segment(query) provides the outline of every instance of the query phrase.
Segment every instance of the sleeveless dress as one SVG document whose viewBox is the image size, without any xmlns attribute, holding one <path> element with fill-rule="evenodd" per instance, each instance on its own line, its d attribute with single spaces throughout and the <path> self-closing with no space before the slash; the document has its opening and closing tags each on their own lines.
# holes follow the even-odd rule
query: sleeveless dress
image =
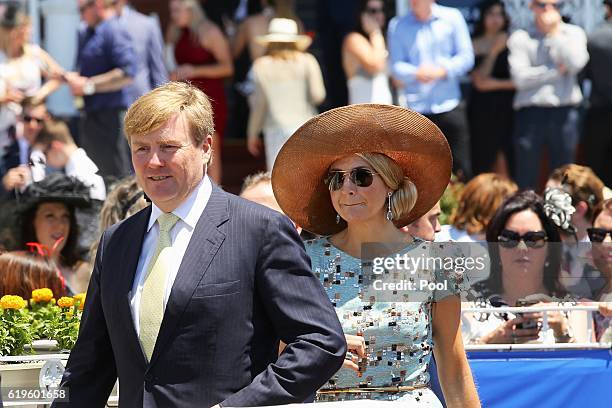
<svg viewBox="0 0 612 408">
<path fill-rule="evenodd" d="M 512 138 L 514 119 L 513 101 L 514 97 L 514 90 L 481 91 L 472 88 L 468 99 L 467 112 L 471 135 L 471 151 L 473 174 L 478 174 L 491 171 L 497 157 L 497 151 L 503 151 L 512 174 L 513 172 L 514 156 L 512 142 Z M 503 80 L 511 79 L 508 61 L 508 48 L 499 54 L 494 64 L 491 74 L 492 78 Z M 475 59 L 475 68 L 484 62 L 485 56 L 478 55 Z"/>
<path fill-rule="evenodd" d="M 326 237 L 304 242 L 306 250 L 311 259 L 313 271 L 323 284 L 326 292 L 335 308 L 345 334 L 361 334 L 365 339 L 367 358 L 358 363 L 361 373 L 343 367 L 322 387 L 317 397 L 317 402 L 366 399 L 392 401 L 408 406 L 429 407 L 443 407 L 429 386 L 430 378 L 428 371 L 433 352 L 432 322 L 432 310 L 433 302 L 458 293 L 463 287 L 459 277 L 452 277 L 449 291 L 425 291 L 411 301 L 390 302 L 380 294 L 377 299 L 366 290 L 368 272 L 361 268 L 369 263 L 353 257 L 333 246 Z M 390 386 L 416 386 L 414 390 L 399 392 L 378 392 L 374 393 L 332 392 L 336 389 Z M 397 253 L 415 256 L 423 240 L 416 241 Z M 436 280 L 440 277 L 436 271 Z"/>
<path fill-rule="evenodd" d="M 200 89 L 209 97 L 213 110 L 213 117 L 215 129 L 219 137 L 222 142 L 227 120 L 227 104 L 223 78 L 190 78 L 189 82 Z M 174 48 L 174 56 L 177 64 L 207 65 L 216 63 L 216 60 L 212 53 L 195 41 L 189 29 L 185 28 L 181 30 L 181 34 Z"/>
<path fill-rule="evenodd" d="M 349 99 L 349 104 L 369 103 L 392 104 L 392 97 L 389 85 L 389 79 L 387 75 L 384 71 L 371 76 L 360 66 L 355 75 L 348 79 L 347 83 Z"/>
</svg>

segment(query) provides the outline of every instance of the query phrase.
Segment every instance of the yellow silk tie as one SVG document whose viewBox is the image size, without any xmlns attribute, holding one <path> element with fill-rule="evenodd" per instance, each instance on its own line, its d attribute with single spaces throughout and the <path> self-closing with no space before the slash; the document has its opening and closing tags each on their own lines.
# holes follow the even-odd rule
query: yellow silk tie
<svg viewBox="0 0 612 408">
<path fill-rule="evenodd" d="M 164 313 L 164 297 L 166 282 L 167 271 L 169 266 L 173 261 L 170 249 L 172 245 L 170 231 L 179 219 L 179 217 L 171 213 L 164 213 L 159 217 L 157 221 L 159 225 L 159 236 L 157 245 L 153 256 L 148 265 L 140 300 L 139 322 L 140 330 L 139 336 L 141 344 L 148 361 L 150 361 L 160 328 Z"/>
</svg>

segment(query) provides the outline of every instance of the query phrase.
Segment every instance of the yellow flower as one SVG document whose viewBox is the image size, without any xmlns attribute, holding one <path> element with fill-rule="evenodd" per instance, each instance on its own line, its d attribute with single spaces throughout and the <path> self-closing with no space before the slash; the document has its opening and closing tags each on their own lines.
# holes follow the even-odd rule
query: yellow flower
<svg viewBox="0 0 612 408">
<path fill-rule="evenodd" d="M 23 298 L 19 296 L 9 295 L 4 295 L 0 300 L 0 307 L 4 309 L 21 309 L 27 306 L 27 302 Z"/>
<path fill-rule="evenodd" d="M 74 304 L 74 299 L 70 297 L 62 297 L 57 301 L 57 305 L 62 308 L 68 308 L 73 306 Z"/>
<path fill-rule="evenodd" d="M 78 306 L 79 310 L 83 310 L 85 302 L 86 294 L 84 293 L 80 293 L 78 294 L 73 296 L 73 299 L 78 302 Z"/>
<path fill-rule="evenodd" d="M 49 302 L 53 299 L 53 293 L 50 289 L 46 288 L 41 288 L 43 289 L 36 289 L 32 291 L 32 298 L 36 303 Z"/>
</svg>

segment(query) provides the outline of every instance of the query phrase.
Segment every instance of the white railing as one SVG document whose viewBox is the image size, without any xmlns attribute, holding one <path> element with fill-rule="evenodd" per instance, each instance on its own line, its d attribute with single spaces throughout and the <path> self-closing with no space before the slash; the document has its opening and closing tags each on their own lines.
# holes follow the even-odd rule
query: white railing
<svg viewBox="0 0 612 408">
<path fill-rule="evenodd" d="M 466 351 L 489 350 L 533 350 L 546 348 L 547 349 L 606 349 L 612 347 L 612 343 L 601 343 L 593 341 L 594 335 L 593 312 L 598 312 L 598 306 L 590 305 L 562 305 L 552 304 L 549 306 L 538 306 L 516 307 L 505 306 L 499 307 L 470 307 L 462 308 L 461 313 L 487 313 L 491 314 L 508 313 L 532 313 L 552 311 L 562 311 L 566 312 L 583 311 L 587 312 L 587 329 L 586 337 L 589 341 L 578 343 L 554 343 L 554 338 L 550 339 L 545 339 L 544 343 L 530 344 L 489 344 L 465 345 Z M 542 330 L 545 331 L 549 329 L 547 312 L 542 314 Z"/>
</svg>

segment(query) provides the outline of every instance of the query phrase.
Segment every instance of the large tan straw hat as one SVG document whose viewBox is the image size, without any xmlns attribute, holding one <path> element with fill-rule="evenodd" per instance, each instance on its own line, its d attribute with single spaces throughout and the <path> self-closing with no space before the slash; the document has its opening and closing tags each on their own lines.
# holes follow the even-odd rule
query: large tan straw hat
<svg viewBox="0 0 612 408">
<path fill-rule="evenodd" d="M 272 171 L 272 185 L 275 196 L 281 208 L 294 221 L 306 230 L 321 235 L 331 235 L 346 228 L 346 222 L 336 223 L 336 213 L 332 205 L 330 193 L 324 181 L 331 163 L 345 156 L 357 153 L 382 153 L 394 160 L 403 169 L 404 173 L 417 187 L 418 198 L 413 210 L 393 222 L 399 227 L 405 226 L 429 211 L 441 197 L 449 181 L 452 167 L 452 156 L 447 140 L 439 128 L 431 121 L 419 113 L 396 106 L 372 104 L 357 104 L 334 109 L 316 116 L 305 123 L 292 135 L 279 152 Z"/>
<path fill-rule="evenodd" d="M 294 20 L 285 18 L 275 18 L 270 21 L 267 35 L 258 36 L 254 39 L 261 45 L 267 45 L 270 43 L 295 43 L 297 48 L 302 51 L 307 49 L 310 45 L 312 41 L 310 37 L 306 35 L 302 35 L 298 34 L 298 28 L 297 24 Z"/>
</svg>

